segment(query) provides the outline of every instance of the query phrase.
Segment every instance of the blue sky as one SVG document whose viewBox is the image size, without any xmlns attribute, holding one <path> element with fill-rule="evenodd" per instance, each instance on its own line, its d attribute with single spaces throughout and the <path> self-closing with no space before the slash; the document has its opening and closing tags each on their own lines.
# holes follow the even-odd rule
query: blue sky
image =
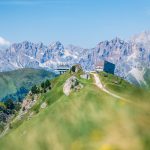
<svg viewBox="0 0 150 150">
<path fill-rule="evenodd" d="M 109 40 L 117 36 L 127 40 L 130 36 L 145 30 L 150 30 L 150 0 L 0 0 L 0 36 L 4 37 L 12 42 L 20 42 L 26 40 L 34 42 L 39 42 L 41 41 L 48 45 L 51 42 L 59 40 L 66 45 L 71 44 L 78 45 L 84 47 L 94 47 L 98 43 L 103 40 Z"/>
</svg>

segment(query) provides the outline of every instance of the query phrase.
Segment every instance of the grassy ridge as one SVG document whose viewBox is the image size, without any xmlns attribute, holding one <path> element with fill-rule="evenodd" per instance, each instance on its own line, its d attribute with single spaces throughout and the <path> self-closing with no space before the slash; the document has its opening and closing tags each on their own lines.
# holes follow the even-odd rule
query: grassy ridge
<svg viewBox="0 0 150 150">
<path fill-rule="evenodd" d="M 128 149 L 137 150 L 145 150 L 150 148 L 149 141 L 150 137 L 149 136 L 150 127 L 149 126 L 149 103 L 147 99 L 148 94 L 144 92 L 145 97 L 140 101 L 137 95 L 132 93 L 131 90 L 134 92 L 140 90 L 133 87 L 130 87 L 130 85 L 124 81 L 120 84 L 121 88 L 125 86 L 124 90 L 126 89 L 125 94 L 122 89 L 118 94 L 125 96 L 130 97 L 130 100 L 139 105 L 131 105 L 131 104 L 115 98 L 105 93 L 96 87 L 93 83 L 93 79 L 87 80 L 82 79 L 77 75 L 79 79 L 80 83 L 85 87 L 78 92 L 73 91 L 68 97 L 64 95 L 62 90 L 64 82 L 72 75 L 67 73 L 51 81 L 53 86 L 51 91 L 47 93 L 42 95 L 38 102 L 31 111 L 39 110 L 37 114 L 35 114 L 29 121 L 26 117 L 23 122 L 16 128 L 10 130 L 9 134 L 4 137 L 0 140 L 0 146 L 1 150 L 24 150 L 28 149 L 37 150 L 130 150 Z M 44 109 L 40 109 L 40 105 L 45 101 L 48 103 L 48 107 Z M 118 89 L 110 87 L 110 90 L 117 92 Z M 106 79 L 103 79 L 103 83 L 107 81 Z M 115 77 L 110 77 L 114 80 L 116 80 Z M 130 91 L 127 92 L 129 87 Z"/>
<path fill-rule="evenodd" d="M 24 95 L 25 92 L 25 95 L 28 91 L 34 84 L 38 84 L 47 79 L 50 79 L 54 77 L 55 76 L 54 74 L 44 70 L 28 69 L 20 69 L 18 70 L 7 72 L 0 73 L 0 99 L 1 99 L 11 94 L 14 94 L 14 99 L 16 98 L 17 100 L 18 96 L 20 96 Z"/>
<path fill-rule="evenodd" d="M 143 89 L 135 86 L 131 84 L 119 77 L 109 74 L 105 73 L 106 72 L 101 72 L 99 75 L 104 86 L 110 91 L 128 99 L 131 99 L 137 101 L 135 102 L 140 101 L 143 99 L 147 101 L 150 94 L 149 90 Z"/>
</svg>

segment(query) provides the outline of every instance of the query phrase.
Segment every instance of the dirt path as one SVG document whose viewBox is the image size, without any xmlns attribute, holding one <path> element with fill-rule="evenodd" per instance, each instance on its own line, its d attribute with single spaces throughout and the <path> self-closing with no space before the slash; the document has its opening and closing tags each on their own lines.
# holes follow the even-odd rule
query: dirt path
<svg viewBox="0 0 150 150">
<path fill-rule="evenodd" d="M 125 98 L 117 95 L 107 90 L 103 85 L 98 74 L 94 73 L 90 73 L 93 75 L 95 82 L 96 86 L 106 93 L 120 100 L 125 101 L 130 103 L 134 103 L 132 101 L 128 100 Z"/>
<path fill-rule="evenodd" d="M 95 79 L 95 83 L 97 86 L 98 87 L 103 91 L 114 97 L 118 99 L 124 99 L 124 98 L 117 95 L 109 91 L 103 86 L 101 81 L 98 75 L 98 74 L 93 73 L 94 79 Z"/>
</svg>

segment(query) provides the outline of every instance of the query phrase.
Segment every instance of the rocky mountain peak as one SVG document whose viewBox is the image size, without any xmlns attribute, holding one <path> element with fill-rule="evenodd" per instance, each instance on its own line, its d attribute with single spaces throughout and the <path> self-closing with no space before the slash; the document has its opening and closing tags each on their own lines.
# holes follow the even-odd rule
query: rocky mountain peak
<svg viewBox="0 0 150 150">
<path fill-rule="evenodd" d="M 139 43 L 148 44 L 149 43 L 150 45 L 150 31 L 145 31 L 139 34 L 134 35 L 136 36 L 131 37 L 131 41 L 133 41 L 135 43 Z"/>
<path fill-rule="evenodd" d="M 150 32 L 145 32 L 135 38 L 134 42 L 132 41 L 126 42 L 117 37 L 109 41 L 107 40 L 99 43 L 95 48 L 89 49 L 85 49 L 75 46 L 71 45 L 65 48 L 62 43 L 58 41 L 54 42 L 47 46 L 42 43 L 37 44 L 27 41 L 20 43 L 16 43 L 12 45 L 4 52 L 0 54 L 0 71 L 5 71 L 14 70 L 20 68 L 28 68 L 32 67 L 33 68 L 56 69 L 62 64 L 67 64 L 69 68 L 75 64 L 80 64 L 85 71 L 90 71 L 95 69 L 95 65 L 98 61 L 105 60 L 112 62 L 116 65 L 116 72 L 115 70 L 116 75 L 126 78 L 129 73 L 134 75 L 135 68 L 143 68 L 150 67 L 150 44 L 148 44 L 150 39 Z M 139 44 L 138 41 L 141 41 L 142 44 Z"/>
<path fill-rule="evenodd" d="M 50 46 L 50 49 L 57 50 L 63 50 L 64 48 L 63 44 L 59 41 L 55 41 L 57 42 L 52 42 L 54 43 L 50 44 L 49 48 Z"/>
</svg>

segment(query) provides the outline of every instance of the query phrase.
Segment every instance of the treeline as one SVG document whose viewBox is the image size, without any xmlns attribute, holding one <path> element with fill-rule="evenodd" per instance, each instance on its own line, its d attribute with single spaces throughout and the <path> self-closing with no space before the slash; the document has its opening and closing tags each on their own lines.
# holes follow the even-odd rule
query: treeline
<svg viewBox="0 0 150 150">
<path fill-rule="evenodd" d="M 11 117 L 11 116 L 16 115 L 19 110 L 21 109 L 22 100 L 23 99 L 19 97 L 17 100 L 12 98 L 13 99 L 9 98 L 7 99 L 2 102 L 0 102 L 0 134 L 4 129 L 5 125 L 7 124 Z M 31 89 L 31 93 L 32 95 L 36 94 L 45 93 L 50 90 L 51 90 L 52 86 L 50 81 L 49 80 L 45 80 L 47 81 L 42 82 L 40 86 L 34 85 Z M 25 90 L 23 89 L 22 89 L 23 91 Z M 21 93 L 23 93 L 22 91 Z"/>
<path fill-rule="evenodd" d="M 9 99 L 4 102 L 0 102 L 0 132 L 2 132 L 6 124 L 11 116 L 16 114 L 21 108 L 21 102 L 15 101 L 11 100 L 13 99 Z"/>
<path fill-rule="evenodd" d="M 50 91 L 52 87 L 51 86 L 51 82 L 48 80 L 44 81 L 46 82 L 42 82 L 40 86 L 38 88 L 35 84 L 31 89 L 32 94 L 46 93 L 49 89 Z"/>
</svg>

